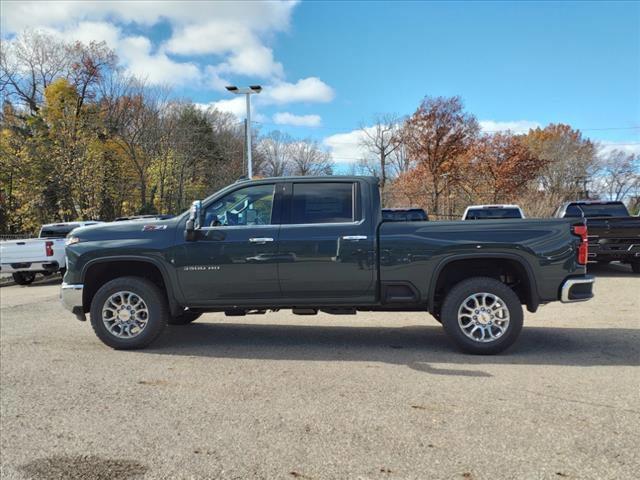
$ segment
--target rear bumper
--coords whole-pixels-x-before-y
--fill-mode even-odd
[[[587,301],[593,297],[593,285],[595,281],[594,277],[586,274],[585,276],[569,278],[564,281],[561,288],[560,300],[564,303],[570,303],[583,301]]]
[[[60,299],[62,304],[65,308],[73,313],[81,320],[85,320],[82,300],[83,298],[83,284],[71,284],[63,283],[60,292]]]
[[[5,273],[28,272],[57,272],[60,268],[59,263],[56,261],[48,262],[30,262],[12,263],[0,264],[0,272]]]
[[[623,239],[619,241],[610,240],[606,243],[595,242],[591,241],[589,244],[589,250],[588,257],[589,261],[597,261],[601,260],[612,261],[640,261],[640,241],[634,239],[634,240]]]

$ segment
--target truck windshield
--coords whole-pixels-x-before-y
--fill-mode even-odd
[[[584,217],[588,218],[597,217],[627,217],[629,214],[625,206],[620,202],[615,203],[597,204],[579,204],[578,206],[584,214]]]
[[[466,220],[500,219],[507,219],[522,218],[519,210],[515,208],[494,208],[490,209],[476,209],[467,211]]]

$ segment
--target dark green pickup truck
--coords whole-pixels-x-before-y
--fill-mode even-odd
[[[204,312],[222,311],[229,315],[246,315],[287,308],[302,316],[317,313],[352,314],[361,311],[418,311],[431,313],[464,351],[485,354],[501,352],[517,339],[523,324],[523,304],[533,313],[543,303],[584,301],[592,297],[593,278],[586,275],[587,235],[583,220],[567,219],[529,220],[490,220],[479,222],[382,221],[377,179],[369,177],[333,177],[277,178],[238,182],[193,205],[190,211],[169,220],[117,222],[78,229],[66,240],[67,270],[61,292],[62,303],[82,321],[88,312],[95,332],[104,343],[118,349],[141,348],[151,343],[168,324],[188,324]]]

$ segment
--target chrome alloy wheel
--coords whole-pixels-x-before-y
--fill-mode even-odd
[[[507,331],[510,321],[509,311],[504,301],[499,297],[490,293],[483,292],[471,295],[463,301],[458,311],[458,324],[462,331],[466,336],[474,341],[481,343],[488,343],[496,340],[502,336]]]
[[[148,323],[149,315],[148,307],[142,298],[136,294],[128,291],[121,291],[113,294],[105,301],[102,310],[102,320],[109,333],[119,338],[133,338],[139,335],[144,329]]]

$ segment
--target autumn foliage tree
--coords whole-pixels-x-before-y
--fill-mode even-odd
[[[402,130],[402,140],[406,148],[408,156],[414,160],[417,167],[399,178],[399,186],[409,198],[423,198],[433,212],[438,215],[441,211],[441,196],[463,177],[460,160],[474,144],[479,132],[479,126],[476,118],[465,110],[460,97],[426,97],[416,111],[406,121]]]
[[[518,193],[530,183],[536,179],[546,162],[537,157],[528,147],[524,135],[515,135],[509,132],[498,132],[491,134],[484,135],[477,139],[468,151],[463,160],[463,166],[464,175],[459,179],[462,187],[472,191],[476,198],[488,203],[494,203],[512,201]]]

